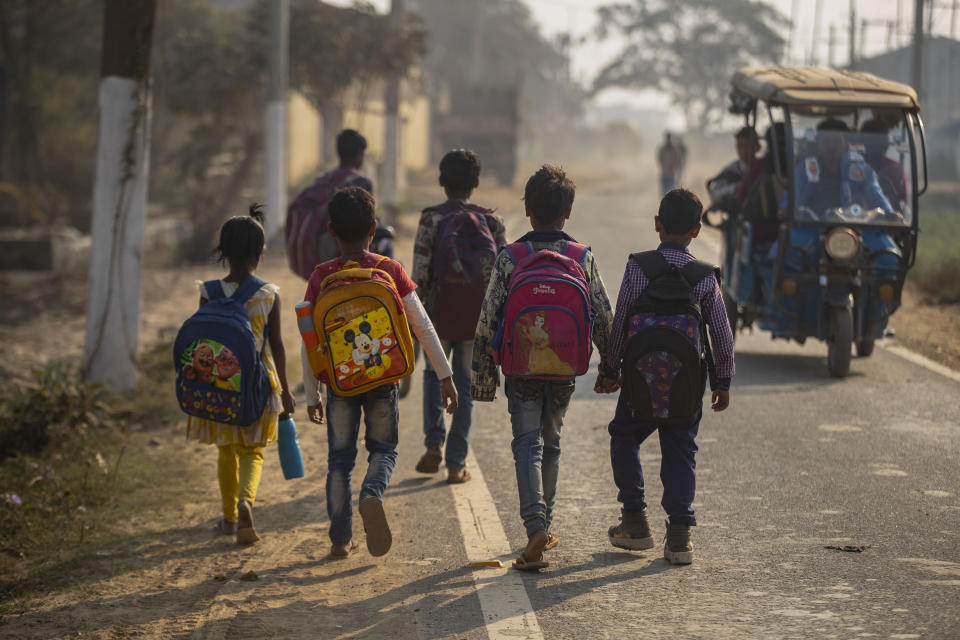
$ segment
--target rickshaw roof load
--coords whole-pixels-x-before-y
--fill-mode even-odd
[[[738,102],[736,94],[741,93],[743,98],[799,107],[864,107],[897,108],[919,111],[920,107],[915,90],[908,85],[884,79],[868,72],[808,67],[767,66],[763,67],[744,67],[735,72],[732,82],[734,93],[731,97],[734,103]]]

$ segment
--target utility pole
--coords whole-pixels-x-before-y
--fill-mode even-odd
[[[281,230],[281,220],[285,215],[287,204],[287,104],[289,47],[289,0],[272,0],[268,3],[269,11],[269,44],[268,57],[269,83],[265,119],[266,181],[267,193],[266,232],[268,240],[277,238]]]
[[[785,52],[784,64],[788,64],[793,61],[793,48],[795,43],[796,27],[799,0],[793,0],[791,6],[790,27],[788,37],[788,41]]]
[[[924,41],[924,26],[923,5],[925,0],[915,0],[915,14],[914,31],[912,73],[912,85],[918,96],[920,103],[923,104],[922,87],[922,74],[923,66],[922,57]]]
[[[855,47],[856,43],[856,0],[850,0],[849,7],[849,24],[848,47],[849,66],[850,70],[855,69],[856,63],[856,51]]]
[[[956,0],[953,0],[951,4],[951,13],[950,30],[951,38],[956,38],[956,21],[957,17],[958,5],[960,5],[960,1]]]
[[[831,68],[835,68],[835,54],[836,32],[836,25],[831,22],[829,29],[828,52],[828,66]]]
[[[402,134],[399,110],[400,104],[401,74],[398,72],[387,80],[385,91],[385,133],[381,198],[387,205],[397,205],[402,187]],[[389,22],[391,28],[395,30],[402,29],[404,9],[404,0],[392,0]]]
[[[811,43],[810,60],[810,64],[816,67],[819,63],[819,57],[817,53],[817,44],[821,26],[820,23],[822,4],[822,0],[816,0],[815,7],[813,30]]]
[[[99,125],[93,197],[92,240],[88,277],[87,310],[83,374],[88,380],[104,383],[118,390],[134,388],[137,380],[141,256],[149,169],[150,113],[150,87],[149,64],[156,5],[155,0],[106,0],[104,8],[103,38],[99,92]]]

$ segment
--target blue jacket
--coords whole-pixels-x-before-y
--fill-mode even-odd
[[[893,208],[881,189],[875,172],[859,153],[850,152],[844,155],[841,167],[841,205],[845,208],[856,204],[866,209],[879,208],[887,212],[893,212]],[[795,168],[795,181],[798,197],[795,204],[798,207],[807,205],[816,196],[822,176],[822,169],[819,157],[809,156]],[[781,207],[786,209],[789,195],[785,192]]]

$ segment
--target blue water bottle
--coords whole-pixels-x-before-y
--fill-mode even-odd
[[[278,424],[278,450],[280,462],[284,477],[287,480],[304,477],[304,469],[302,455],[297,436],[296,425],[290,414],[280,414]]]

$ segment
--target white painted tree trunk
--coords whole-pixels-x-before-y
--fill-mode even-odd
[[[268,239],[277,239],[281,230],[281,220],[286,216],[287,200],[287,159],[286,154],[287,148],[286,101],[272,101],[267,104],[266,115],[266,149],[267,193],[266,232]]]
[[[88,282],[88,299],[84,369],[85,378],[122,390],[133,388],[137,381],[137,368],[141,263],[148,176],[148,156],[150,129],[150,91],[135,79],[111,76],[101,79],[99,95],[100,114],[98,146],[93,203],[92,240]]]

